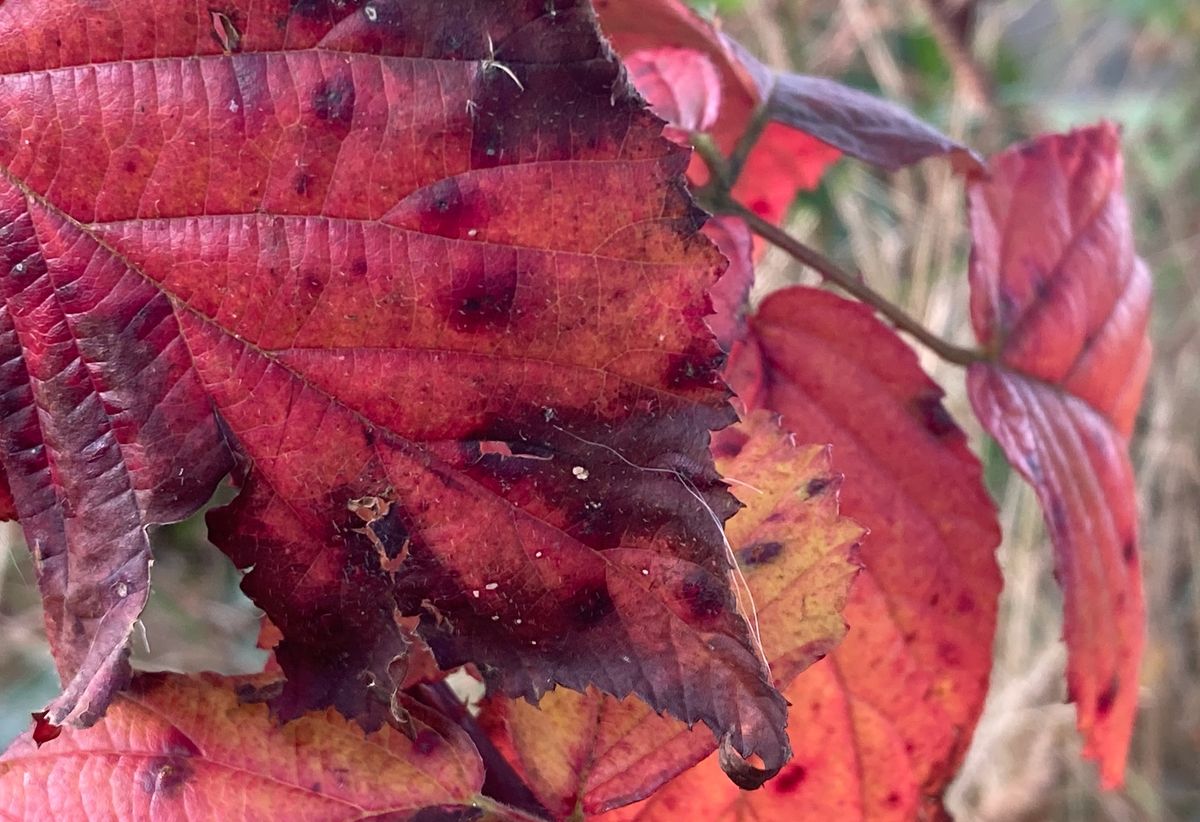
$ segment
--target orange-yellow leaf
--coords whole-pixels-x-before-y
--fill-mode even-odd
[[[941,404],[942,392],[920,369],[913,351],[864,306],[823,291],[796,287],[770,294],[749,322],[750,335],[732,351],[727,376],[747,406],[780,412],[783,426],[800,440],[832,442],[835,462],[846,477],[841,512],[870,529],[861,554],[864,571],[855,584],[845,614],[851,632],[833,653],[798,679],[785,694],[790,702],[789,729],[795,756],[763,794],[770,798],[789,784],[796,819],[912,819],[923,805],[932,812],[964,753],[983,704],[989,674],[1000,577],[994,556],[1000,530],[977,463],[960,431]],[[715,807],[736,793],[709,796]]]
[[[849,585],[858,568],[853,557],[863,529],[837,513],[841,476],[831,472],[828,447],[794,446],[768,414],[758,414],[717,436],[713,448],[717,464],[746,508],[728,523],[728,538],[745,576],[761,636],[777,686],[782,687],[807,666],[827,653],[846,631],[841,614]],[[635,698],[619,701],[592,691],[585,695],[559,690],[544,696],[538,709],[522,701],[492,700],[484,716],[502,747],[510,752],[540,801],[558,819],[575,812],[598,813],[642,798],[714,750],[713,736],[656,713]],[[743,770],[749,785],[762,778]]]
[[[113,701],[105,717],[89,730],[66,727],[59,738],[39,749],[29,734],[17,739],[0,760],[0,818],[25,820],[126,819],[183,820],[251,819],[346,820],[367,818],[410,819],[426,808],[468,809],[483,784],[483,767],[470,741],[457,726],[415,704],[406,704],[415,724],[412,739],[389,726],[369,735],[331,710],[312,713],[281,726],[270,718],[265,703],[244,704],[240,698],[270,685],[274,676],[235,677],[153,674],[136,677],[132,688]]]

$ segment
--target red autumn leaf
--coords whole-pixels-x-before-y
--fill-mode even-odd
[[[270,719],[266,705],[241,703],[239,694],[251,694],[272,682],[270,676],[224,677],[212,675],[143,674],[135,678],[129,692],[118,696],[103,719],[87,730],[67,728],[54,744],[39,748],[29,734],[17,739],[0,758],[0,815],[10,819],[295,819],[350,820],[367,818],[417,819],[423,809],[468,812],[483,783],[483,766],[469,739],[455,724],[413,702],[405,701],[412,725],[411,738],[389,726],[368,734],[330,710],[310,714],[282,727]]]
[[[205,501],[236,451],[241,495],[208,518],[212,539],[248,573],[243,586],[285,636],[275,651],[288,683],[272,705],[286,717],[332,703],[351,715],[379,704],[411,639],[396,617],[420,616],[419,634],[446,667],[472,660],[501,691],[535,698],[556,684],[638,696],[688,722],[703,721],[733,748],[773,769],[786,762],[785,704],[769,682],[734,602],[720,524],[737,507],[712,466],[706,434],[734,417],[716,371],[722,356],[702,320],[719,258],[697,232],[702,219],[683,189],[688,153],[666,141],[597,36],[587,3],[475,0],[461,4],[316,0],[225,3],[222,12],[238,34],[236,52],[213,36],[211,17],[188,1],[113,0],[101,7],[10,0],[0,8],[0,217],[3,232],[3,458],[29,542],[37,553],[50,633],[67,690],[49,710],[52,721],[94,722],[121,681],[127,636],[145,598],[149,561],[144,527],[185,516]]]
[[[631,81],[652,106],[656,114],[684,133],[708,131],[716,122],[720,111],[721,95],[720,78],[711,60],[701,52],[687,49],[664,48],[641,50],[631,53],[624,60]]]
[[[705,224],[703,231],[728,260],[728,266],[715,285],[709,289],[713,312],[706,320],[723,349],[728,350],[736,339],[744,335],[749,296],[755,282],[754,261],[754,239],[744,220],[736,217],[714,217]]]
[[[1123,168],[1117,129],[1109,123],[1063,135],[1047,136],[1005,152],[991,160],[991,179],[974,181],[969,190],[970,218],[974,243],[970,270],[972,317],[977,336],[995,355],[995,361],[971,366],[968,383],[972,403],[983,424],[1038,495],[1055,548],[1056,573],[1065,593],[1065,637],[1069,651],[1068,686],[1089,756],[1099,760],[1105,786],[1121,784],[1136,706],[1145,617],[1139,562],[1135,489],[1127,444],[1142,393],[1151,354],[1147,335],[1151,278],[1134,251],[1130,219],[1123,193]]]
[[[30,737],[37,747],[41,747],[42,745],[59,737],[62,731],[62,726],[53,724],[48,721],[46,712],[42,711],[31,714],[34,723],[32,731],[30,733]]]
[[[706,80],[702,86],[688,68],[702,58],[715,69],[719,80],[719,116],[709,130],[720,149],[728,154],[746,129],[756,108],[763,98],[755,80],[732,49],[730,42],[710,23],[679,0],[596,0],[595,5],[603,30],[623,58],[637,65],[645,62],[649,53],[657,69],[650,83],[639,82],[636,71],[633,77],[640,91],[663,116],[671,114],[673,97],[716,96]],[[748,157],[743,174],[734,189],[734,196],[765,218],[777,223],[784,215],[799,190],[815,187],[824,171],[841,153],[808,135],[782,125],[769,124]],[[702,184],[707,178],[707,170],[697,157],[688,172],[694,184]],[[664,80],[677,80],[668,93]]]
[[[830,472],[829,450],[820,446],[794,446],[769,415],[761,413],[719,435],[714,447],[720,469],[735,481],[734,490],[748,507],[729,522],[728,534],[756,608],[756,621],[777,685],[783,687],[839,641],[846,629],[841,613],[856,566],[851,558],[862,529],[837,513],[841,476]],[[576,812],[599,813],[646,797],[665,782],[714,751],[713,737],[667,717],[657,716],[643,702],[633,699],[620,701],[593,691],[585,695],[560,691],[546,696],[537,708],[517,700],[489,699],[483,713],[501,749],[508,751],[542,804],[557,820]],[[746,774],[747,786],[761,784],[762,775]]]
[[[851,628],[843,644],[799,678],[785,693],[792,705],[788,728],[796,758],[764,791],[762,817],[769,818],[776,794],[787,794],[793,808],[813,808],[813,818],[912,820],[922,805],[932,812],[961,759],[981,710],[987,686],[1000,580],[994,557],[1000,530],[977,463],[960,431],[941,404],[942,391],[919,369],[914,352],[864,306],[820,290],[796,287],[772,293],[749,320],[749,334],[732,352],[726,375],[747,406],[780,412],[783,427],[802,441],[831,441],[835,462],[847,478],[841,494],[842,512],[870,530],[860,555],[865,569],[855,583],[844,615]],[[720,804],[727,792],[711,787],[708,801]],[[688,794],[687,782],[671,795]]]

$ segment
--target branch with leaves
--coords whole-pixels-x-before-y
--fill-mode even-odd
[[[511,0],[324,2],[233,2],[200,17],[186,0],[112,0],[102,9],[47,15],[40,0],[9,0],[0,6],[0,473],[0,515],[19,521],[34,555],[61,692],[0,759],[0,807],[18,815],[227,817],[231,812],[323,818],[670,819],[678,818],[873,819],[935,815],[983,707],[999,591],[998,524],[975,457],[909,345],[875,314],[966,369],[973,408],[1044,503],[1065,592],[1070,692],[1107,785],[1120,783],[1132,720],[1143,618],[1131,470],[1125,453],[1145,374],[1148,273],[1133,254],[1115,126],[1041,137],[989,163],[892,104],[821,78],[773,73],[676,0],[530,3]],[[842,155],[891,169],[934,157],[966,172],[973,238],[971,314],[983,354],[939,340],[851,273],[778,228],[793,198]],[[209,538],[243,573],[242,589],[267,616],[271,672],[251,677],[131,672],[128,644],[150,593],[151,527],[195,515],[228,478],[237,496],[206,514]],[[793,286],[746,305],[754,273],[754,234],[776,244],[858,300]],[[445,683],[455,669],[487,685],[477,715]],[[688,187],[719,215],[705,224]],[[689,168],[691,141],[708,163]]]

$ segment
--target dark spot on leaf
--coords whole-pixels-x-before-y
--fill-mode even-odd
[[[1123,559],[1126,563],[1131,565],[1136,562],[1137,552],[1136,543],[1134,539],[1129,539],[1124,544],[1122,552]]]
[[[518,273],[514,270],[497,272],[480,269],[476,270],[461,270],[456,274],[454,283],[444,294],[441,301],[446,310],[447,319],[452,328],[461,332],[474,332],[497,331],[506,327],[510,321],[516,296]]]
[[[580,627],[587,628],[598,624],[614,611],[615,607],[607,588],[602,582],[582,589],[569,599],[567,607],[570,617]]]
[[[127,159],[123,164],[123,168],[126,173],[132,174],[136,172],[138,167],[136,162],[131,159]]]
[[[913,412],[919,422],[932,434],[936,437],[943,437],[958,430],[957,425],[942,403],[940,392],[936,391],[930,391],[916,397],[912,402]]]
[[[782,551],[784,547],[782,543],[775,541],[753,543],[740,550],[738,556],[741,562],[746,565],[755,565],[769,562],[777,557]]]
[[[965,614],[974,610],[975,606],[974,599],[965,593],[959,595],[956,605],[956,610],[961,614]]]
[[[312,95],[311,103],[314,114],[319,120],[349,126],[352,119],[355,101],[355,89],[353,81],[348,72],[327,79],[316,86]]]
[[[414,737],[412,741],[412,748],[413,752],[421,756],[429,756],[439,749],[442,741],[438,734],[427,728],[418,732]]]
[[[144,768],[137,774],[136,781],[139,787],[147,793],[161,797],[169,797],[179,792],[180,788],[193,776],[193,769],[187,757],[173,756],[153,757],[146,762]]]
[[[935,593],[929,597],[928,602],[929,607],[935,607],[940,604],[941,597],[939,593]]]
[[[819,495],[827,489],[832,484],[833,480],[831,477],[818,477],[809,481],[806,487],[806,493],[809,498],[814,497]]]
[[[470,186],[464,189],[464,185],[452,178],[436,182],[414,195],[412,204],[419,227],[423,233],[456,238],[470,238],[487,224],[488,218],[485,200],[476,187]]]
[[[894,791],[888,794],[885,798],[885,803],[891,807],[895,807],[900,804],[901,800],[900,794]]]
[[[769,784],[777,793],[792,793],[806,780],[807,770],[803,765],[793,764],[788,766]]]
[[[960,649],[954,644],[947,642],[942,642],[938,644],[938,655],[948,668],[954,668],[960,665],[962,660]]]
[[[727,604],[726,591],[711,574],[701,571],[696,571],[682,584],[681,595],[694,616],[700,619],[709,619],[722,613]]]
[[[1049,520],[1049,524],[1052,529],[1060,534],[1065,533],[1069,530],[1069,523],[1067,513],[1064,505],[1061,500],[1056,497],[1049,500],[1049,503],[1046,507],[1046,514]]]
[[[350,270],[352,274],[358,277],[363,277],[369,272],[368,264],[365,258],[359,257],[354,260],[350,267]]]
[[[719,372],[726,359],[725,354],[711,346],[707,340],[701,340],[683,353],[670,355],[665,380],[671,388],[710,387],[719,383]]]
[[[1098,695],[1096,705],[1097,716],[1101,719],[1105,718],[1112,708],[1119,693],[1120,683],[1118,677],[1114,675],[1105,689]]]
[[[294,178],[293,183],[293,188],[296,194],[304,197],[308,194],[315,179],[313,175],[303,172],[298,172]]]

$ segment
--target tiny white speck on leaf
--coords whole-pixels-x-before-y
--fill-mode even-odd
[[[584,466],[576,466],[571,470],[574,477],[581,481],[586,481],[589,477],[589,472]]]

